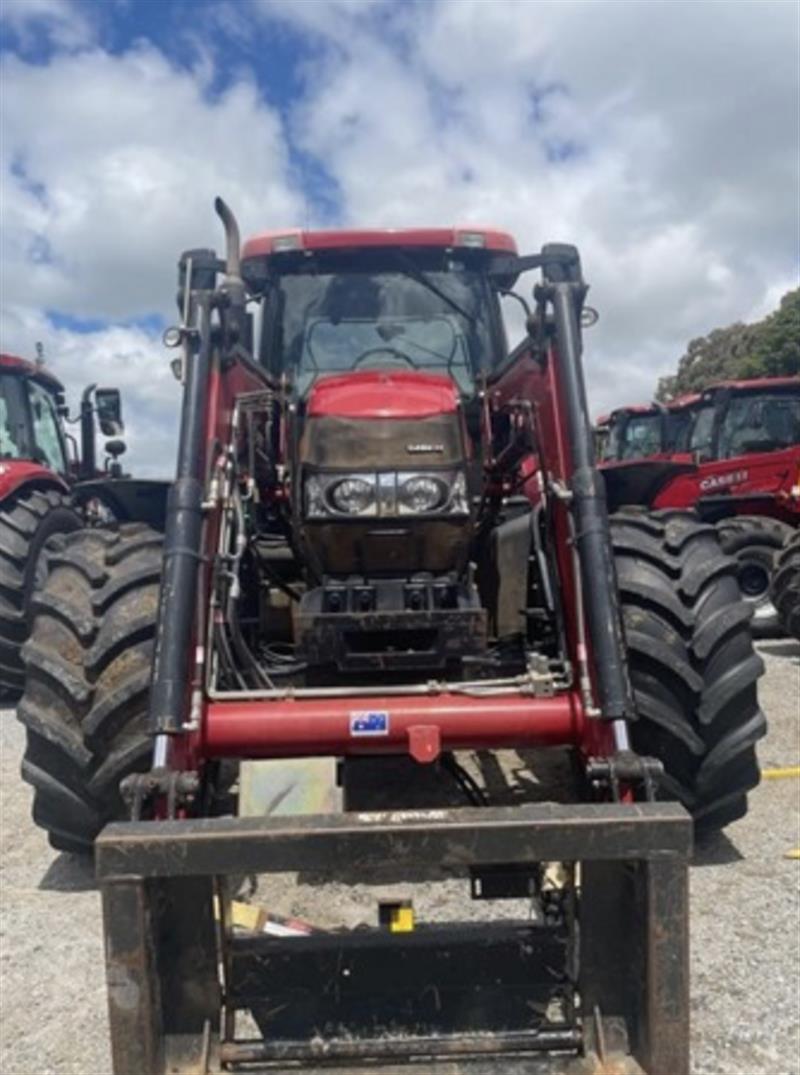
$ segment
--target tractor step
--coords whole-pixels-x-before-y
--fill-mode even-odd
[[[688,1075],[688,980],[687,875],[692,826],[684,809],[672,803],[532,805],[518,807],[136,822],[109,825],[96,841],[96,862],[103,895],[114,1075],[170,1075],[236,1071],[379,1071],[424,1063],[426,1072],[509,1072],[525,1057],[525,1072],[646,1072],[650,1075]],[[367,875],[421,879],[464,877],[466,897],[476,876],[525,876],[525,867],[554,862],[580,863],[575,886],[556,912],[530,919],[420,924],[405,933],[378,927],[326,932],[289,938],[233,932],[224,875],[310,871],[363,880]],[[215,920],[214,895],[222,908],[221,924]],[[519,895],[516,880],[507,895]]]

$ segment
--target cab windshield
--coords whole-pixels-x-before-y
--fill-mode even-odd
[[[780,450],[800,443],[800,393],[795,393],[734,394],[725,412],[719,435],[719,457],[725,459],[744,454]]]
[[[347,259],[340,257],[326,265],[322,258],[317,270],[281,273],[266,294],[260,359],[274,374],[289,373],[302,395],[318,375],[345,371],[385,369],[414,370],[450,375],[464,395],[474,394],[476,375],[491,364],[489,292],[484,276],[454,261],[434,268],[421,267],[398,251],[397,257],[364,265],[363,257]]]
[[[662,452],[662,415],[658,413],[624,416],[612,418],[606,449],[605,460],[635,460]]]

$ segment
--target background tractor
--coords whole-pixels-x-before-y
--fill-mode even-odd
[[[701,393],[681,397],[669,403],[620,408],[597,423],[608,431],[601,459],[612,506],[643,504],[655,509],[692,508],[704,519],[717,525],[723,549],[738,559],[741,591],[754,608],[754,627],[761,633],[773,632],[780,622],[786,630],[788,625],[769,596],[776,554],[800,527],[800,377],[780,377],[715,384]]]
[[[234,216],[219,199],[227,256],[193,249],[179,259],[179,324],[164,340],[180,348],[184,391],[176,477],[169,493],[165,533],[140,525],[69,533],[54,556],[25,651],[28,681],[18,713],[28,732],[22,773],[34,788],[34,818],[60,850],[93,850],[103,891],[114,1073],[277,1069],[409,1063],[428,1073],[495,1059],[503,1070],[688,1073],[687,863],[692,825],[711,833],[741,816],[758,775],[754,746],[766,728],[755,690],[762,663],[754,653],[734,562],[721,552],[716,531],[685,510],[607,514],[603,479],[596,469],[581,363],[585,286],[577,249],[556,243],[520,257],[510,235],[480,228],[266,233],[241,246]],[[375,926],[279,937],[233,932],[227,877],[286,871],[341,881],[458,879],[465,913],[456,921],[416,921],[411,907],[381,907]],[[499,749],[568,750],[579,778],[555,800],[499,806],[458,759],[476,750],[489,768]],[[532,269],[541,273],[525,341],[509,355],[499,298]],[[455,777],[471,806],[443,806],[435,788]],[[267,789],[265,806],[247,809],[256,771]],[[417,776],[428,777],[413,809],[403,809]],[[330,810],[318,806],[325,773],[331,781]],[[308,813],[297,780],[317,804]]]
[[[0,693],[7,698],[20,694],[25,676],[20,651],[31,627],[33,594],[47,574],[46,547],[56,535],[69,534],[91,520],[144,519],[156,526],[163,522],[165,483],[134,481],[122,473],[119,457],[125,450],[119,390],[90,385],[83,391],[77,421],[80,431],[80,442],[67,431],[68,414],[63,386],[45,366],[0,353]],[[106,456],[102,469],[97,463],[96,424],[104,436],[114,438],[105,445]]]

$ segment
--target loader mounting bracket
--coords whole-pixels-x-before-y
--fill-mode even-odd
[[[588,758],[585,769],[586,776],[595,792],[606,795],[610,793],[611,800],[615,802],[623,802],[623,791],[630,789],[637,801],[654,802],[663,771],[663,764],[653,757],[640,756],[632,751],[621,751],[612,756],[601,758]]]
[[[160,799],[166,803],[166,817],[173,819],[178,816],[178,809],[192,805],[200,789],[200,782],[198,774],[192,771],[182,772],[159,768],[143,773],[133,773],[124,778],[120,784],[120,793],[128,808],[131,820],[138,821],[147,815],[146,807]]]

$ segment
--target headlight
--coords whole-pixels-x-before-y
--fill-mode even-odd
[[[421,475],[406,479],[397,489],[397,495],[398,505],[401,511],[405,509],[415,513],[426,513],[436,511],[448,500],[449,489],[447,484],[439,478]]]
[[[340,474],[313,473],[306,476],[304,485],[306,517],[319,519],[339,516],[388,518],[415,515],[467,516],[469,512],[465,475],[463,471],[430,473],[381,471],[376,473]]]
[[[328,488],[328,498],[335,510],[344,514],[359,515],[365,514],[375,504],[375,486],[362,478],[343,478]]]
[[[469,515],[465,473],[461,470],[453,472],[426,473],[412,472],[398,472],[396,476],[396,504],[395,513],[401,516],[416,515],[437,515],[444,516]]]

